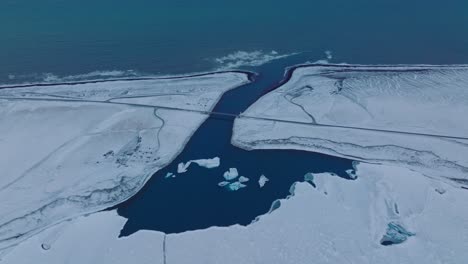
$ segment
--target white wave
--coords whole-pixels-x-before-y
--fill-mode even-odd
[[[214,59],[215,63],[219,66],[220,69],[229,69],[238,68],[244,66],[259,66],[276,59],[284,58],[290,56],[297,54],[295,53],[283,54],[279,54],[277,51],[273,50],[269,52],[265,52],[260,50],[258,51],[250,51],[252,52],[244,51],[237,51],[228,55]]]
[[[36,82],[44,83],[67,82],[77,81],[94,80],[131,77],[142,76],[144,75],[134,70],[107,70],[105,71],[94,71],[87,73],[72,75],[60,75],[53,73],[42,73],[20,74],[8,74],[5,82],[10,84],[13,83],[17,84],[38,83]]]
[[[63,77],[59,77],[60,80],[73,80],[82,79],[109,78],[126,77],[133,76],[137,76],[139,75],[136,71],[132,70],[124,70],[126,71],[120,70],[112,70],[108,71],[95,71],[88,73],[77,75],[67,76]]]

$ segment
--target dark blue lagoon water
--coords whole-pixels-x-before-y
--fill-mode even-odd
[[[168,233],[174,233],[216,226],[227,226],[235,224],[247,225],[257,217],[268,212],[275,200],[287,197],[291,186],[294,182],[303,180],[307,172],[333,172],[340,177],[349,178],[345,171],[352,168],[352,161],[316,153],[291,150],[259,150],[247,151],[231,145],[233,118],[227,117],[212,116],[197,130],[182,152],[170,165],[156,173],[139,193],[117,207],[119,215],[129,219],[120,234],[125,236],[142,229],[158,230]],[[222,98],[213,111],[237,114],[245,109],[264,93],[279,85],[287,66],[306,60],[302,54],[270,63],[255,69],[258,73],[253,82],[228,92]],[[214,169],[207,169],[192,163],[187,173],[179,174],[174,178],[164,178],[168,172],[176,173],[178,164],[192,159],[211,158],[217,156],[221,158],[221,166]],[[247,187],[236,191],[231,191],[217,185],[224,180],[223,173],[230,168],[237,168],[240,175],[250,178]],[[263,173],[269,180],[263,188],[259,188],[258,179]]]

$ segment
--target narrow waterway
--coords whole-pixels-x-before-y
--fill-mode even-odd
[[[117,206],[119,215],[129,219],[121,232],[121,236],[126,236],[143,229],[161,231],[167,233],[176,233],[192,230],[207,228],[211,226],[227,226],[235,224],[247,225],[257,217],[268,212],[274,201],[288,196],[290,187],[294,182],[303,180],[305,173],[332,172],[341,177],[349,179],[345,171],[353,168],[351,160],[310,152],[290,150],[259,150],[247,151],[231,145],[232,129],[234,118],[228,117],[210,116],[194,134],[183,150],[173,162],[156,173],[134,197]],[[251,69],[258,73],[253,82],[225,93],[213,111],[219,112],[237,114],[245,110],[260,97],[286,80],[285,68],[306,61],[302,54],[284,59]],[[246,184],[248,186],[237,191],[231,191],[217,185],[224,180],[223,173],[230,168],[237,168],[239,174],[250,179]],[[196,159],[217,157],[221,158],[221,164],[218,168],[208,169],[193,164],[185,174],[177,174],[178,163]],[[261,189],[258,183],[260,175],[264,175],[270,180]],[[164,178],[168,172],[176,173],[175,178]]]

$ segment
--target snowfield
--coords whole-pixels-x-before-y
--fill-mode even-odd
[[[239,73],[228,73],[181,79],[82,84],[73,87],[36,87],[0,90],[0,167],[7,172],[1,173],[0,200],[0,259],[5,263],[113,263],[214,264],[267,263],[271,264],[328,263],[388,264],[399,263],[441,263],[464,264],[468,258],[468,127],[465,116],[468,111],[468,66],[363,66],[318,64],[297,67],[287,82],[262,97],[234,121],[232,143],[246,149],[298,149],[355,159],[354,170],[345,171],[353,180],[343,179],[331,173],[306,173],[304,181],[292,184],[289,197],[273,202],[271,211],[246,226],[217,227],[168,235],[154,231],[139,231],[128,237],[117,237],[126,222],[115,210],[92,213],[120,202],[138,191],[150,175],[169,162],[183,147],[184,143],[207,116],[201,112],[212,108],[222,93],[247,81],[246,76]],[[248,179],[239,175],[238,169],[230,168],[219,185],[234,191],[243,188]],[[207,167],[219,167],[220,160],[216,157],[179,164],[182,172],[192,163]],[[261,188],[269,180],[263,174],[258,183]],[[195,111],[180,111],[173,108],[187,108]]]
[[[468,258],[468,203],[468,191],[453,186],[427,177],[405,168],[361,163],[357,165],[357,179],[352,182],[326,173],[313,175],[315,187],[305,182],[294,184],[290,198],[281,200],[281,206],[248,226],[214,227],[208,229],[168,235],[153,231],[140,231],[129,237],[117,238],[125,220],[113,211],[101,212],[46,230],[22,243],[3,257],[5,263],[29,263],[33,260],[42,263],[87,263],[91,262],[108,263],[170,263],[177,264],[206,263],[234,263],[353,263],[368,264],[391,263],[441,263],[464,264]],[[401,244],[386,246],[380,244],[390,223],[398,224],[414,234]],[[46,243],[48,250],[42,249]]]
[[[98,211],[121,202],[136,193],[151,175],[167,164],[180,152],[191,135],[208,116],[202,112],[211,110],[224,92],[248,82],[247,73],[226,72],[189,77],[95,82],[86,83],[21,87],[0,89],[0,199],[4,201],[0,205],[0,249],[9,248],[43,229],[77,216]],[[192,111],[183,111],[172,108],[184,108]]]
[[[400,165],[421,172],[427,176],[455,182],[468,188],[468,123],[465,118],[468,111],[468,66],[363,66],[341,65],[310,65],[296,68],[289,81],[261,98],[244,112],[241,118],[236,118],[232,143],[246,149],[299,149],[312,151],[364,161],[393,165]],[[287,122],[278,122],[274,120],[282,120]]]

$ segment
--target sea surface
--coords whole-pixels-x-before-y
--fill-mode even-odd
[[[53,80],[58,77],[108,71],[135,71],[139,73],[162,74],[178,74],[212,70],[226,65],[216,59],[231,55],[239,55],[238,51],[286,54],[309,51],[311,61],[325,58],[324,51],[331,51],[335,62],[374,64],[418,63],[441,64],[468,63],[468,1],[464,0],[352,0],[302,0],[284,1],[270,0],[204,1],[162,0],[83,0],[79,1],[57,0],[32,1],[28,0],[1,0],[0,5],[0,83],[8,83],[44,79]]]

